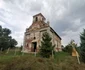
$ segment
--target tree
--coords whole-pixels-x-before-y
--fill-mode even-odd
[[[11,48],[15,47],[16,44],[17,46],[17,42],[14,38],[13,40],[11,36],[10,37],[11,32],[12,31],[6,28],[2,28],[2,26],[0,26],[0,49],[5,50],[9,48]]]
[[[76,49],[77,45],[78,44],[75,44],[74,40],[71,40],[69,44],[67,45],[66,46],[63,50],[64,52],[68,52],[71,56],[72,52],[72,48],[75,47]]]
[[[47,32],[43,33],[43,34],[41,43],[39,55],[40,53],[41,57],[50,58],[48,57],[52,56],[52,52],[54,49],[55,45],[52,45],[51,38]]]
[[[64,50],[64,46],[62,45],[61,44],[62,52]]]
[[[80,44],[80,53],[81,59],[85,64],[85,29],[84,29],[80,36],[81,43]]]
[[[15,39],[11,39],[10,42],[10,48],[14,48],[17,44],[17,41]]]

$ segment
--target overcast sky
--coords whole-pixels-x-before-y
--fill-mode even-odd
[[[84,27],[85,29],[85,0],[0,0],[0,25],[6,28],[7,28],[11,29],[12,33],[11,35],[17,40],[19,44],[17,45],[21,45],[23,42],[23,36],[26,28],[28,28],[32,23],[32,18],[33,20],[32,16],[36,14],[41,12],[46,18],[48,22],[49,20],[50,22],[50,26],[61,36],[62,40],[62,44],[65,45],[69,43],[71,39],[74,39],[77,44],[80,44],[80,37],[79,39],[80,34],[83,30]]]

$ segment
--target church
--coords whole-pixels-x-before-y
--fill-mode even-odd
[[[24,39],[23,48],[23,52],[29,53],[34,52],[38,52],[39,50],[39,46],[41,45],[42,37],[42,36],[44,32],[48,32],[50,36],[52,39],[52,41],[51,41],[53,45],[55,44],[54,50],[57,52],[60,51],[62,51],[61,44],[61,38],[53,29],[50,25],[49,22],[45,22],[46,18],[40,13],[33,16],[33,18],[32,25],[28,28],[27,28],[25,33],[24,34]]]

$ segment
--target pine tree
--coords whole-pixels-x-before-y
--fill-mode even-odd
[[[80,46],[80,51],[81,59],[85,64],[85,28],[84,31],[81,33],[80,38],[81,41]]]
[[[51,41],[52,39],[47,32],[43,33],[41,44],[40,49],[39,55],[40,53],[41,57],[50,58],[48,57],[52,56],[52,52],[54,49],[55,45],[53,46]]]

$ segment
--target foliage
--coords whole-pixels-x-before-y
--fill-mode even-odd
[[[63,52],[64,50],[65,47],[62,45],[61,46]]]
[[[71,40],[69,44],[67,45],[66,46],[63,50],[64,52],[68,52],[71,56],[72,52],[72,48],[75,47],[76,49],[77,45],[77,44],[74,43],[74,40]]]
[[[81,42],[80,45],[80,49],[81,59],[85,64],[85,28],[84,31],[81,33],[80,38]]]
[[[43,34],[41,43],[40,50],[39,54],[43,57],[50,58],[48,57],[52,56],[52,51],[54,50],[55,44],[53,47],[51,40],[51,38],[47,32],[43,33]]]
[[[11,32],[12,31],[6,28],[2,28],[2,26],[0,26],[0,49],[2,49],[2,51],[6,50],[6,49],[15,47],[16,44],[17,46],[17,42],[14,38],[13,40],[11,36],[10,37]]]
[[[68,44],[69,45],[65,45],[67,46],[63,49],[64,52],[68,52],[70,55],[72,51],[72,46]]]

